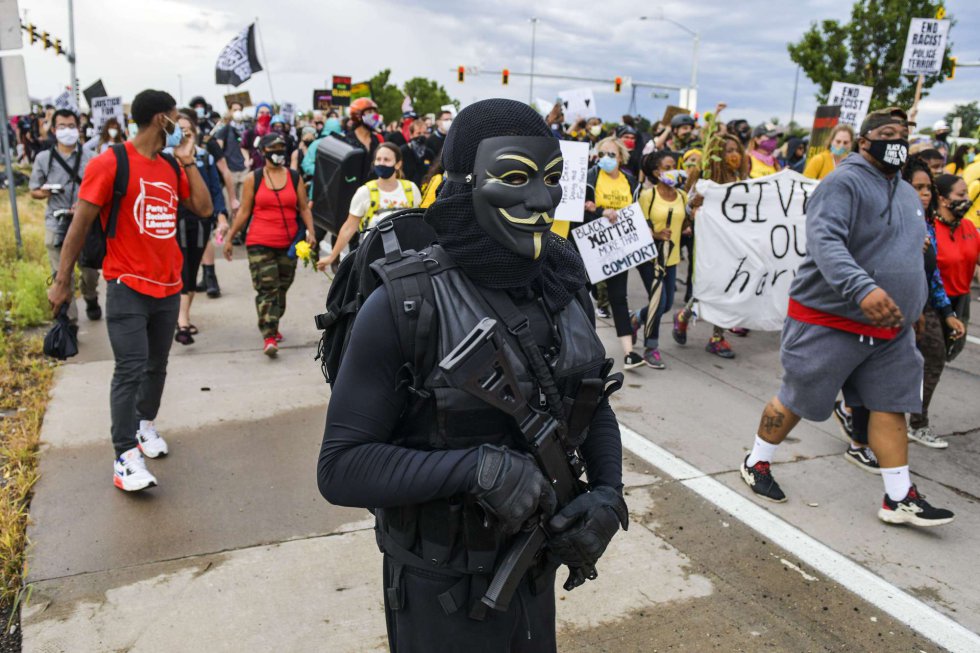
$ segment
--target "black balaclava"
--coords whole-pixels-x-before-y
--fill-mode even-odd
[[[553,311],[564,307],[585,283],[584,266],[578,254],[568,242],[548,231],[542,233],[539,256],[523,255],[504,245],[480,226],[474,202],[474,185],[460,180],[474,172],[478,149],[482,141],[500,136],[522,136],[531,137],[552,136],[551,130],[540,116],[530,107],[520,102],[504,99],[490,99],[475,103],[462,110],[453,122],[442,150],[442,160],[447,177],[438,199],[426,212],[426,219],[435,229],[440,244],[467,275],[478,284],[489,288],[509,290],[537,287]]]

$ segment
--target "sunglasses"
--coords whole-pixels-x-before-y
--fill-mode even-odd
[[[617,158],[617,153],[611,152],[599,152],[598,154],[598,158],[608,157],[611,158]]]

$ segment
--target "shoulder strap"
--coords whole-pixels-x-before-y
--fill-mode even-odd
[[[112,144],[111,149],[116,160],[116,171],[113,186],[113,198],[105,232],[107,238],[114,238],[122,199],[127,191],[129,179],[129,160],[124,144]]]
[[[291,168],[288,168],[292,184],[294,191],[298,191],[298,186],[300,178],[299,172]]]
[[[264,168],[257,168],[253,173],[253,179],[254,193],[258,192],[260,185],[263,179],[263,174]]]
[[[180,172],[180,168],[181,166],[173,155],[161,151],[160,156],[173,168],[176,178],[176,185],[175,189],[179,194]]]
[[[81,184],[81,179],[78,174],[82,153],[81,148],[76,148],[75,152],[76,156],[76,160],[73,166],[69,167],[67,163],[54,146],[49,150],[51,157],[49,160],[48,173],[50,175],[50,163],[52,159],[57,162],[69,175],[72,181],[77,184]]]
[[[380,203],[380,193],[377,180],[370,180],[364,184],[368,188],[369,194],[369,205],[364,215],[360,220],[359,229],[362,232],[366,230],[370,220],[377,211]]]
[[[409,180],[405,179],[401,179],[400,182],[404,193],[405,193],[408,204],[408,208],[414,208],[414,198],[413,183]]]

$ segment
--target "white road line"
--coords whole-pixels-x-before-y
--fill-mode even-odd
[[[966,340],[971,343],[980,345],[980,338],[979,338],[975,336],[967,335]]]
[[[622,441],[627,449],[661,470],[718,507],[726,511],[808,565],[934,642],[954,653],[975,653],[980,650],[980,636],[805,533],[704,473],[621,423]]]

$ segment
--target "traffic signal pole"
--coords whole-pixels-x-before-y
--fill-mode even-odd
[[[74,25],[74,11],[73,4],[74,0],[67,0],[68,4],[69,36],[69,44],[70,52],[68,57],[70,64],[71,86],[74,93],[76,107],[81,107],[80,103],[78,83],[76,68],[75,32]]]

